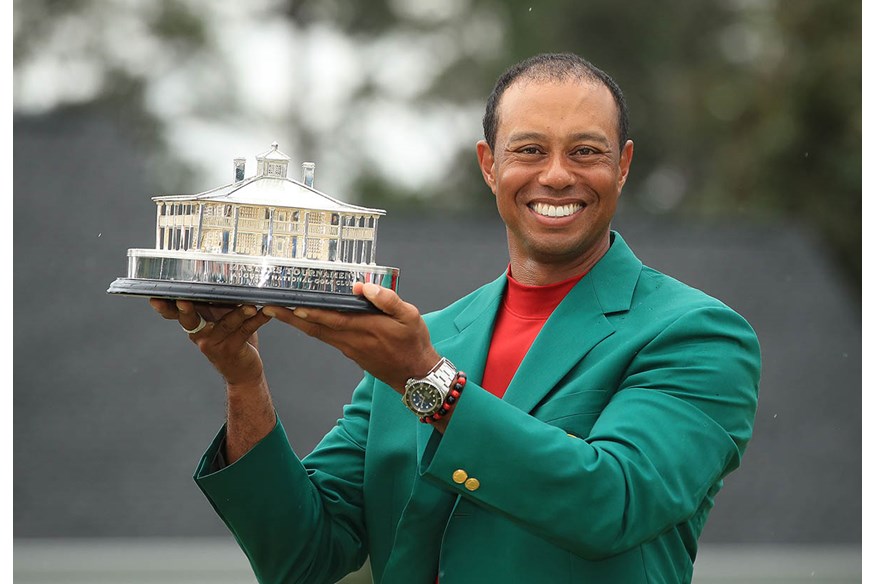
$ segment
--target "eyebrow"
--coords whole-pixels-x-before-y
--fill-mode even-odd
[[[592,141],[597,142],[607,147],[610,146],[610,141],[604,136],[600,134],[583,132],[572,135],[571,137],[573,141]],[[536,132],[522,132],[508,136],[508,143],[532,140],[543,140],[546,136],[543,134]]]

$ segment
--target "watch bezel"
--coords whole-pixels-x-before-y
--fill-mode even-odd
[[[448,359],[442,358],[424,378],[409,378],[405,385],[405,390],[402,396],[402,403],[419,417],[431,416],[440,410],[449,391],[456,373],[456,368]],[[428,410],[416,406],[411,402],[411,397],[420,387],[427,388],[435,392],[436,405]]]
[[[405,405],[411,410],[420,415],[430,415],[439,410],[443,403],[445,395],[438,386],[426,380],[418,380],[408,386],[404,395]],[[424,396],[421,403],[430,397],[434,401],[434,405],[429,408],[423,408],[414,403],[414,397],[419,394]],[[423,395],[427,393],[432,395]]]

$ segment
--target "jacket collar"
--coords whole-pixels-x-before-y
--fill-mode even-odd
[[[530,412],[578,361],[598,343],[613,333],[614,329],[604,315],[628,311],[631,305],[633,293],[643,265],[618,233],[611,231],[611,245],[608,251],[568,294],[547,321],[528,352],[507,390],[504,399],[525,411]],[[464,370],[472,381],[480,384],[490,344],[495,320],[507,282],[505,272],[497,279],[483,287],[480,292],[454,320],[458,334],[436,343],[436,349],[452,361],[459,369]]]

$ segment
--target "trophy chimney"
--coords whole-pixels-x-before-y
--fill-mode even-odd
[[[302,179],[304,184],[309,187],[313,188],[314,183],[315,169],[315,163],[311,162],[303,162],[302,165]]]
[[[246,162],[245,158],[234,158],[234,182],[238,182],[242,181],[245,177],[245,166]]]

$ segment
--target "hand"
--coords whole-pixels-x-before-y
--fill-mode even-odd
[[[253,306],[245,305],[234,308],[200,304],[182,300],[176,301],[152,298],[149,303],[164,319],[177,320],[182,327],[188,330],[196,329],[202,317],[209,323],[203,328],[189,337],[216,368],[230,386],[249,386],[261,383],[263,379],[263,366],[258,351],[258,342],[256,331],[271,319]]]
[[[417,308],[401,299],[394,291],[374,284],[364,284],[356,282],[353,288],[353,293],[363,295],[384,313],[379,314],[345,313],[336,311],[311,308],[290,309],[276,306],[265,307],[263,311],[266,315],[282,321],[336,348],[362,368],[401,393],[408,378],[423,376],[441,359],[431,343],[428,330]]]

